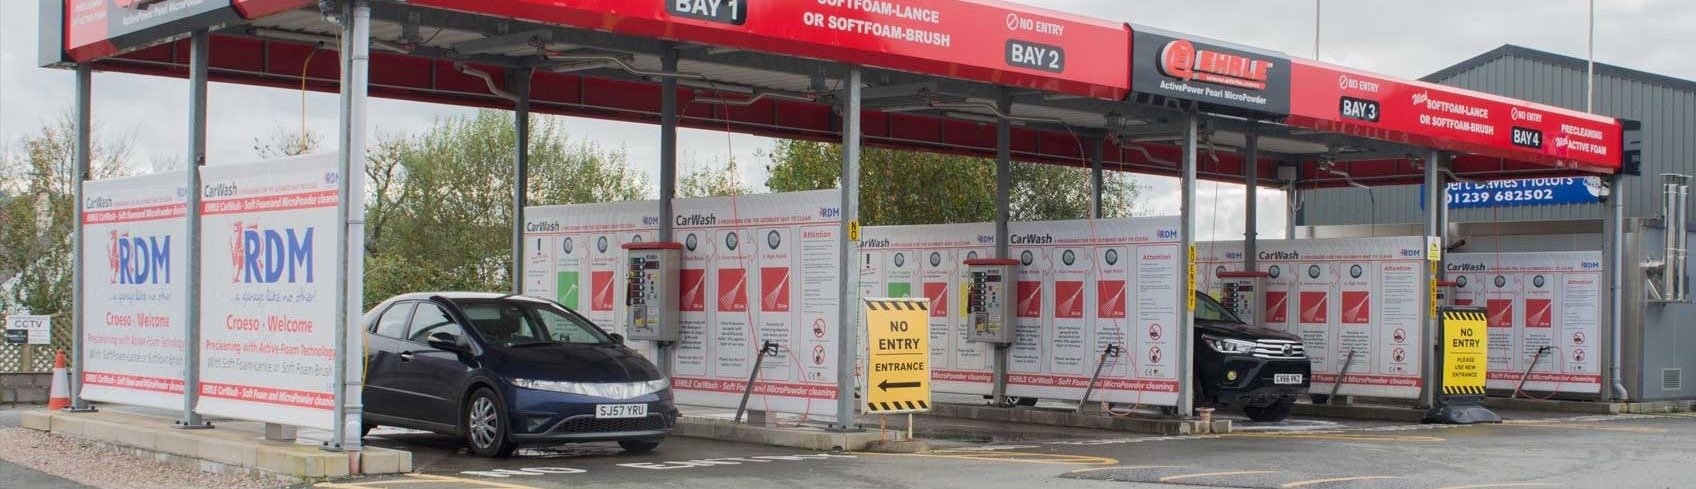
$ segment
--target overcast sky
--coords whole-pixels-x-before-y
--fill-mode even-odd
[[[1506,43],[1581,57],[1585,55],[1587,0],[1332,0],[1323,3],[1322,60],[1401,77],[1416,78]],[[1299,57],[1313,56],[1315,0],[1017,0],[1024,3],[1100,18],[1138,23],[1280,51]],[[1685,0],[1597,0],[1597,61],[1688,79],[1696,79],[1696,41],[1691,38],[1696,19],[1696,2]],[[94,119],[98,138],[131,138],[143,166],[181,161],[187,141],[186,81],[97,72],[94,93]],[[37,1],[0,0],[0,141],[14,149],[18,140],[71,108],[74,79],[71,72],[36,68]],[[294,91],[214,84],[210,93],[209,165],[251,161],[255,140],[301,125],[301,93]],[[566,126],[572,136],[627,150],[632,161],[652,175],[657,174],[657,126],[569,118]],[[753,154],[771,143],[767,139],[684,129],[680,146],[691,150],[679,158],[686,164],[721,161],[733,153],[743,163],[743,177],[757,186],[764,181],[763,165]],[[375,99],[371,101],[371,130],[374,134],[415,131],[429,126],[436,118],[470,113],[468,109]],[[1242,188],[1234,185],[1202,184],[1199,235],[1240,236]],[[335,95],[308,93],[305,118],[311,130],[333,138],[336,120]],[[1176,187],[1169,178],[1143,177],[1138,180],[1151,188],[1140,208],[1159,214],[1177,213]],[[1281,236],[1284,217],[1281,192],[1263,192],[1262,236]]]

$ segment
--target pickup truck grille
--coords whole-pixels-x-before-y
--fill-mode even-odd
[[[1257,341],[1251,353],[1254,357],[1266,359],[1306,359],[1304,345],[1298,341],[1263,339]]]

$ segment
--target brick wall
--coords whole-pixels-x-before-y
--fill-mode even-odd
[[[52,375],[48,373],[2,373],[0,377],[0,404],[43,404],[47,401],[50,391]]]

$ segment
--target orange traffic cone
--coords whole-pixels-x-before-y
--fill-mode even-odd
[[[48,404],[48,408],[52,410],[58,410],[71,407],[71,400],[69,396],[69,383],[67,371],[67,362],[64,354],[62,350],[56,353],[53,371],[53,375]]]

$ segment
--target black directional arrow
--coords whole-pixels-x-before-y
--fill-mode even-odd
[[[887,391],[891,388],[917,388],[921,387],[921,383],[916,381],[912,382],[896,382],[892,383],[886,380],[882,380],[878,386],[882,391]]]

